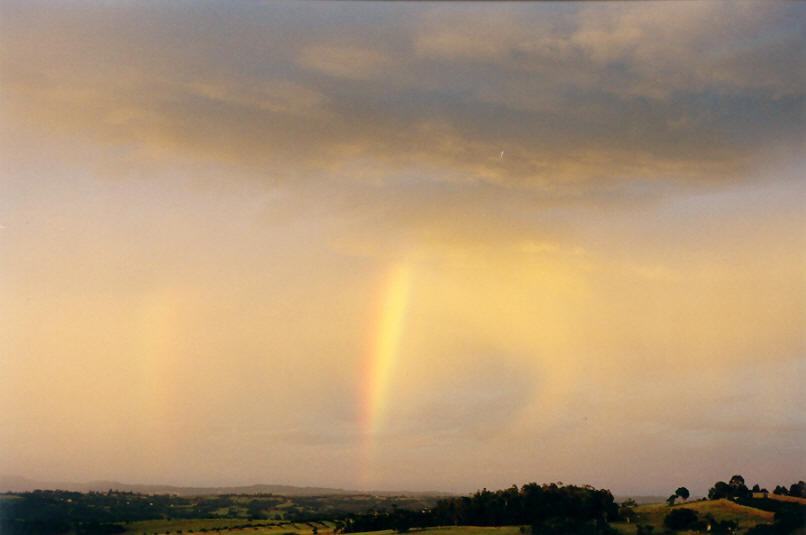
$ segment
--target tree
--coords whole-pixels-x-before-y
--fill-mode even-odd
[[[708,498],[713,500],[723,498],[740,498],[749,497],[751,494],[750,490],[746,487],[744,478],[740,475],[735,475],[731,477],[728,484],[722,481],[717,482],[708,492]]]
[[[731,489],[729,485],[723,481],[717,481],[714,485],[708,492],[708,498],[713,500],[730,497],[731,493]]]
[[[796,497],[806,498],[806,482],[801,480],[797,483],[793,483],[790,487],[789,491],[789,495]]]
[[[698,521],[698,516],[697,512],[691,509],[683,508],[676,508],[664,517],[664,525],[670,529],[679,531],[688,530]]]
[[[620,518],[624,520],[628,523],[631,523],[637,516],[633,508],[634,503],[635,504],[634,500],[630,500],[623,502],[618,512]]]
[[[679,487],[675,492],[676,495],[680,497],[684,501],[688,499],[690,495],[689,490],[685,487]]]
[[[788,495],[789,493],[787,489],[783,486],[781,485],[777,485],[774,490],[772,494],[779,495]]]
[[[672,506],[673,506],[678,495],[674,494],[668,497],[666,501],[667,505]]]
[[[737,488],[741,486],[745,485],[745,481],[743,477],[740,475],[736,475],[732,476],[728,484],[733,488]]]
[[[733,475],[728,484],[731,489],[731,497],[744,497],[748,496],[751,492],[746,487],[744,478],[740,475]]]
[[[396,508],[392,515],[392,528],[399,533],[405,533],[409,531],[413,523],[412,520],[412,515],[408,511],[400,510]]]
[[[730,520],[718,521],[711,515],[707,515],[704,523],[705,525],[706,531],[708,531],[713,535],[718,535],[727,534],[735,532],[738,527],[738,522]]]

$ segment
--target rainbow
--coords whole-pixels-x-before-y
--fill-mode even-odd
[[[391,265],[384,277],[376,317],[374,322],[363,383],[364,387],[362,403],[362,429],[365,441],[365,465],[368,471],[373,461],[374,447],[377,437],[383,426],[389,386],[397,359],[411,291],[411,266],[407,262]]]
[[[161,289],[143,295],[135,314],[133,324],[137,330],[136,343],[133,347],[135,360],[138,365],[138,374],[132,378],[138,385],[139,398],[137,419],[131,422],[132,432],[140,433],[143,439],[152,444],[159,440],[163,451],[177,446],[174,441],[179,440],[167,417],[177,400],[175,377],[183,372],[180,368],[181,358],[186,352],[184,332],[188,332],[184,321],[189,304],[186,295],[179,289]]]

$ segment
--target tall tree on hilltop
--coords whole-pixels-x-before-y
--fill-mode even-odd
[[[806,482],[801,480],[797,483],[793,483],[790,487],[789,491],[789,495],[795,497],[806,498]]]
[[[744,478],[740,475],[733,475],[728,484],[731,489],[731,497],[744,497],[750,494],[750,491],[746,487]]]
[[[717,481],[714,485],[708,492],[708,499],[714,500],[723,498],[727,498],[731,496],[731,488],[728,484],[723,481]]]

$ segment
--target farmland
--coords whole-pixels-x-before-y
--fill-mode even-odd
[[[118,533],[137,535],[164,535],[197,534],[330,535],[362,532],[382,534],[420,532],[436,535],[640,535],[678,533],[734,533],[738,535],[802,534],[804,522],[803,482],[790,486],[792,496],[749,491],[740,476],[734,476],[729,485],[718,481],[709,493],[724,496],[689,500],[689,491],[682,487],[663,504],[638,504],[632,500],[616,503],[610,491],[589,486],[529,483],[494,491],[482,490],[468,496],[377,496],[369,494],[318,496],[281,496],[269,494],[230,494],[193,496],[143,494],[110,490],[106,492],[38,491],[0,494],[0,517],[2,532],[12,535],[96,535]]]
[[[738,529],[736,533],[741,534],[759,524],[772,524],[774,513],[738,504],[726,499],[698,501],[682,504],[671,507],[665,504],[654,504],[640,505],[635,508],[636,518],[629,523],[623,521],[611,523],[611,526],[617,529],[619,533],[631,535],[637,533],[637,526],[642,525],[652,526],[656,534],[664,531],[664,519],[669,512],[677,508],[684,508],[694,510],[702,517],[710,516],[719,522],[728,521],[736,522]]]

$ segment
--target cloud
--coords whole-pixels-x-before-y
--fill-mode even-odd
[[[226,105],[240,106],[250,110],[257,110],[274,113],[284,113],[296,116],[307,116],[314,115],[316,111],[321,111],[328,99],[322,93],[288,80],[270,80],[255,86],[249,86],[245,87],[237,83],[219,84],[202,81],[190,84],[189,91],[198,95]]]
[[[779,152],[794,154],[799,136],[801,37],[786,17],[798,15],[800,5],[661,4],[614,7],[498,6],[457,11],[454,6],[415,9],[389,31],[388,46],[359,23],[344,22],[315,42],[286,28],[283,39],[247,41],[227,30],[214,28],[204,41],[227,44],[207,54],[193,48],[192,20],[204,20],[205,10],[179,25],[183,45],[164,53],[162,46],[169,34],[157,11],[146,9],[125,23],[128,41],[107,30],[88,35],[69,9],[48,13],[48,24],[27,24],[40,15],[18,7],[6,23],[11,37],[3,54],[7,94],[3,112],[21,128],[100,141],[130,151],[118,167],[129,175],[140,157],[145,162],[162,153],[263,172],[268,183],[291,183],[313,174],[344,182],[391,185],[412,180],[490,183],[501,188],[538,191],[546,197],[635,197],[636,192],[664,192],[706,182],[741,180]],[[59,37],[59,50],[48,49],[48,40],[16,31],[25,25]],[[153,43],[131,32],[153,16]],[[111,19],[108,27],[124,29],[123,20]],[[97,18],[107,11],[97,6],[89,11]],[[382,11],[375,15],[387,27]]]
[[[667,98],[677,92],[694,92],[709,91],[719,93],[761,92],[777,96],[801,94],[800,74],[782,67],[788,62],[803,62],[794,52],[801,38],[793,25],[781,23],[783,17],[796,16],[800,8],[791,11],[785,6],[744,3],[718,3],[695,5],[669,3],[654,9],[635,5],[612,11],[595,6],[581,13],[581,24],[571,38],[598,66],[622,65],[627,72],[618,86],[612,88],[623,94],[659,98]],[[772,34],[766,32],[777,25],[779,30]]]
[[[541,89],[568,88],[590,92],[604,91],[623,98],[639,97],[665,100],[677,93],[717,92],[721,93],[762,92],[778,97],[801,94],[802,76],[799,69],[781,68],[788,63],[802,64],[798,51],[802,38],[794,21],[801,14],[801,7],[768,4],[715,2],[695,5],[683,2],[668,2],[658,5],[585,6],[578,9],[508,10],[490,7],[461,11],[438,7],[427,13],[421,28],[415,35],[415,49],[421,56],[438,61],[460,61],[490,65],[500,72],[527,72],[538,78]],[[522,105],[530,105],[528,97]]]
[[[0,406],[9,407],[5,463],[59,469],[63,437],[86,431],[69,470],[97,470],[97,457],[140,478],[216,473],[354,487],[361,464],[360,385],[373,337],[383,271],[393,262],[410,264],[413,282],[390,399],[389,427],[378,437],[377,481],[386,486],[475,488],[536,478],[575,479],[617,488],[669,462],[723,447],[740,422],[774,420],[748,429],[748,441],[731,451],[775,453],[749,444],[779,430],[775,448],[802,432],[790,383],[804,354],[802,131],[802,35],[793,30],[804,14],[799,4],[632,4],[613,6],[538,3],[455,6],[396,3],[233,4],[223,22],[218,4],[198,2],[191,12],[159,4],[57,6],[27,2],[3,7],[2,202],[4,275],[3,376],[9,379]]]
[[[304,48],[301,52],[298,61],[305,67],[331,76],[359,80],[373,79],[383,76],[384,68],[388,65],[389,61],[385,55],[376,49],[372,49],[358,46],[336,44],[334,45],[315,45]]]

